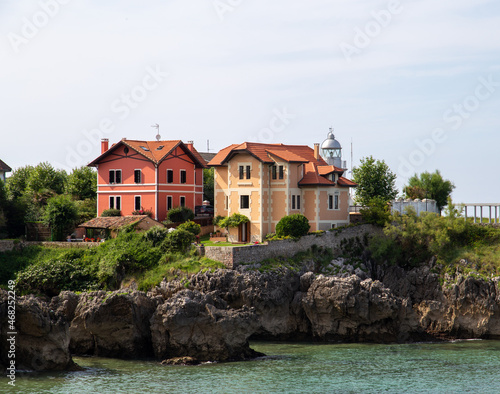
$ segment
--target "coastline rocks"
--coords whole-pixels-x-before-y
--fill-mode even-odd
[[[156,303],[142,292],[136,291],[129,292],[117,291],[110,293],[102,291],[81,294],[70,328],[71,341],[70,348],[73,353],[80,355],[93,355],[105,357],[114,357],[123,359],[134,358],[145,358],[153,356],[149,321],[156,308]]]
[[[151,329],[154,352],[157,359],[169,359],[177,357],[193,357],[200,361],[218,361],[243,360],[256,357],[261,355],[248,347],[248,339],[258,326],[258,319],[254,310],[244,307],[238,310],[228,309],[225,301],[213,293],[203,294],[197,291],[185,290],[179,292],[159,306],[151,319]]]
[[[417,331],[417,319],[412,319],[411,302],[394,296],[381,282],[370,279],[362,280],[356,275],[346,278],[342,278],[319,275],[312,283],[302,302],[307,317],[311,322],[313,336],[320,339],[350,341],[396,342],[407,336],[409,332]]]
[[[19,297],[15,305],[15,343],[15,354],[16,368],[22,370],[49,371],[75,370],[79,368],[73,361],[69,349],[70,336],[67,323],[63,315],[53,312],[49,307],[47,303],[33,296]],[[8,353],[10,344],[7,339],[13,337],[7,333],[12,331],[9,327],[7,316],[8,294],[4,291],[0,291],[1,355],[1,363],[5,366],[9,364]]]

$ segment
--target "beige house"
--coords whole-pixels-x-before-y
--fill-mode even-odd
[[[357,184],[343,177],[344,169],[328,164],[320,155],[318,143],[313,149],[307,146],[296,145],[268,144],[246,142],[228,146],[220,151],[207,165],[214,167],[214,205],[215,215],[229,216],[236,212],[246,215],[251,222],[230,231],[231,239],[242,242],[261,241],[267,234],[275,231],[275,226],[282,217],[290,214],[301,213],[309,219],[311,231],[324,230],[349,223],[349,189]]]

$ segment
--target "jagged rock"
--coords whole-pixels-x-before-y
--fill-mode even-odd
[[[331,339],[347,341],[364,341],[387,342],[398,341],[402,336],[406,336],[407,332],[400,332],[401,322],[404,321],[406,329],[417,331],[416,320],[412,322],[410,305],[394,295],[378,281],[370,279],[362,280],[354,274],[348,278],[330,277],[319,275],[311,285],[305,297],[301,300],[306,314],[311,323],[313,336],[322,339]]]
[[[73,320],[76,308],[78,304],[79,300],[79,296],[74,293],[70,291],[62,291],[58,296],[52,297],[49,307],[54,310],[56,314],[60,314],[64,316],[69,324]]]
[[[73,362],[69,349],[70,338],[67,322],[62,315],[51,311],[47,303],[33,296],[19,297],[15,303],[15,329],[12,330],[8,321],[8,295],[6,291],[0,290],[0,315],[1,333],[0,356],[2,365],[7,366],[10,361],[8,357],[11,339],[15,354],[16,368],[24,370],[49,371],[68,370],[74,370],[80,368]],[[10,335],[9,332],[16,332],[16,335]]]
[[[203,294],[197,291],[185,290],[176,294],[158,307],[151,320],[151,331],[155,356],[159,359],[178,357],[193,357],[201,361],[218,361],[241,360],[255,357],[261,355],[248,347],[248,339],[255,331],[259,324],[254,310],[244,307],[238,310],[228,309],[226,302],[213,293]]]
[[[200,363],[196,358],[190,357],[174,357],[176,358],[167,359],[162,361],[161,364],[164,365],[199,365]]]
[[[143,292],[135,291],[128,292],[121,290],[110,293],[100,291],[82,294],[75,312],[75,316],[71,323],[70,329],[71,341],[70,348],[73,353],[81,355],[91,355],[121,358],[145,358],[153,356],[149,321],[156,308],[156,303]]]
[[[229,307],[237,309],[245,305],[254,308],[260,319],[260,326],[255,335],[259,338],[286,339],[297,339],[301,336],[305,339],[310,331],[310,327],[302,309],[291,308],[301,284],[299,274],[286,269],[281,272],[273,273],[246,272],[242,273],[231,270],[218,270],[196,275],[191,278],[191,287],[201,292],[214,291],[227,302]]]

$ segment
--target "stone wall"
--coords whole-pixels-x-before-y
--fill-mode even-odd
[[[366,232],[371,235],[379,231],[381,229],[365,224],[352,227],[342,228],[332,231],[328,231],[322,234],[315,234],[302,237],[298,241],[290,240],[286,240],[272,241],[266,244],[259,244],[247,246],[224,247],[222,246],[205,246],[205,256],[211,259],[221,262],[231,269],[243,263],[257,263],[269,258],[282,257],[291,257],[301,251],[305,251],[315,245],[326,248],[333,249],[338,248],[342,240],[358,236],[362,238]]]

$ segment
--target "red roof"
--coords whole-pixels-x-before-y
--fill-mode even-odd
[[[208,164],[210,166],[218,166],[222,165],[233,157],[236,153],[248,153],[255,157],[262,162],[267,163],[272,163],[275,161],[270,157],[273,155],[287,162],[314,162],[320,165],[326,165],[326,162],[320,157],[319,159],[315,159],[313,149],[305,145],[264,144],[260,143],[246,142],[241,144],[233,144],[221,150]]]
[[[152,141],[143,141],[122,139],[121,141],[113,145],[105,152],[89,164],[89,166],[94,166],[119,147],[123,145],[127,146],[156,164],[158,164],[166,158],[176,147],[180,146],[186,153],[189,156],[193,159],[193,162],[201,167],[206,167],[206,162],[196,150],[193,146],[192,151],[180,140]]]
[[[0,171],[7,172],[13,171],[12,170],[6,163],[1,160],[0,161]]]
[[[246,142],[241,144],[234,144],[227,147],[218,152],[216,156],[207,164],[210,166],[219,166],[223,165],[227,162],[235,155],[239,153],[248,153],[264,163],[274,163],[276,158],[288,162],[304,163],[304,175],[297,185],[302,186],[339,186],[343,187],[358,186],[353,182],[340,176],[344,173],[343,169],[328,164],[320,156],[317,160],[314,156],[314,150],[308,146],[300,145],[268,144]],[[332,173],[339,174],[338,182],[336,183],[326,178],[326,176]]]

